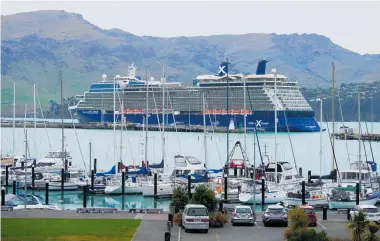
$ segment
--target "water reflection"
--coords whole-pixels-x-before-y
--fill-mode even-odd
[[[161,208],[167,212],[171,200],[155,200],[151,197],[145,197],[145,198],[141,195],[137,195],[115,196],[93,195],[87,195],[87,207],[97,207],[116,208],[120,210],[124,210],[134,208]],[[62,200],[61,192],[49,192],[49,204],[57,205],[59,207],[63,209],[74,210],[78,208],[83,207],[83,191],[76,191],[64,192],[63,198]],[[45,191],[34,191],[28,190],[28,194],[33,194],[39,196],[42,202],[45,202]],[[16,194],[20,194],[24,193],[24,190],[18,189]],[[8,188],[8,193],[12,193],[12,188]]]

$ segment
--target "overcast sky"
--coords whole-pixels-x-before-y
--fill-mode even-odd
[[[280,2],[223,2],[219,1],[203,2],[123,2],[93,1],[71,2],[65,1],[47,2],[25,1],[21,2],[11,1],[2,2],[1,15],[7,15],[22,12],[51,9],[68,11],[82,14],[85,19],[104,29],[119,28],[137,35],[147,35],[164,37],[173,36],[186,36],[228,34],[261,33],[279,33],[283,34],[298,33],[315,33],[327,36],[334,42],[350,50],[361,53],[380,53],[380,1],[374,2]]]

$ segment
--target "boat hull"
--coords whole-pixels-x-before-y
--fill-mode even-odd
[[[305,199],[305,202],[309,205],[316,207],[328,206],[328,201],[327,197],[325,198],[319,198]],[[284,201],[285,205],[292,206],[297,206],[302,205],[302,199],[294,198],[286,198]]]
[[[278,131],[283,132],[287,132],[289,127],[289,132],[313,132],[321,130],[314,116],[315,116],[314,111],[285,111],[278,111]],[[255,111],[253,114],[247,115],[247,129],[252,130],[255,128],[262,129],[266,131],[274,131],[274,111]],[[76,117],[80,123],[91,123],[98,122],[113,123],[114,114],[109,112],[102,114],[101,110],[76,110]],[[206,118],[206,124],[210,126],[212,121],[214,126],[226,127],[230,125],[230,120],[233,119],[236,129],[243,128],[244,124],[244,115],[236,114],[227,115],[225,114],[216,114],[214,115],[210,115],[210,118]],[[182,113],[174,115],[168,114],[165,121],[169,124],[173,124],[174,122],[178,125],[203,125],[203,118],[202,114],[196,112],[192,113]],[[142,124],[145,114],[124,114],[128,122]],[[158,118],[161,123],[162,121],[162,116],[152,113],[148,120],[148,124],[158,124]]]
[[[265,196],[264,204],[276,204],[282,201],[286,198],[285,194],[281,192],[268,192],[270,193],[266,193]],[[243,193],[239,194],[239,201],[244,202],[242,203],[253,204],[254,202],[254,195],[253,195],[250,193]],[[262,202],[262,200],[261,193],[257,193],[256,192],[255,197],[256,204],[261,204]]]
[[[356,202],[355,200],[347,201],[341,201],[329,200],[329,208],[332,209],[346,209],[350,208],[351,209],[355,207],[356,206]],[[377,198],[374,198],[370,199],[360,200],[359,203],[361,205],[375,205],[377,201]]]

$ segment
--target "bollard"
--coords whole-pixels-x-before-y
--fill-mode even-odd
[[[8,180],[9,182],[8,178],[9,180],[9,167],[7,164],[6,166],[5,181],[5,186],[8,187],[9,185]]]
[[[191,177],[192,176],[188,175],[188,198],[191,199]]]
[[[224,200],[227,201],[228,199],[228,180],[227,175],[225,175],[224,180]]]
[[[347,208],[347,220],[350,220],[351,219],[350,214],[350,210],[351,209]]]
[[[302,176],[302,167],[299,167],[299,176]]]
[[[356,186],[356,205],[359,205],[359,196],[360,192],[359,188],[359,184],[357,181]]]
[[[237,177],[237,166],[235,166],[234,169],[234,177]]]
[[[86,208],[87,206],[87,193],[88,185],[85,185],[83,189],[83,208]]]
[[[154,173],[154,196],[156,199],[157,195],[157,173]]]
[[[125,170],[122,170],[122,193],[121,193],[124,197],[125,193],[125,178],[126,174],[125,176]]]
[[[262,190],[262,193],[261,191],[262,196],[261,199],[262,197],[261,203],[262,207],[262,211],[264,211],[265,197],[265,179],[263,175],[262,180],[262,184],[261,182],[262,188],[261,186]]]
[[[45,186],[45,204],[48,205],[49,203],[49,183],[50,182],[46,181]]]
[[[97,171],[97,160],[98,159],[94,158],[94,168],[93,169],[96,174]]]
[[[165,241],[170,241],[170,234],[167,230],[165,233]]]
[[[16,184],[17,186],[16,180],[13,180],[13,186],[12,184],[13,191],[13,195],[16,195]]]
[[[308,170],[308,183],[311,183],[311,170]]]
[[[170,213],[168,215],[168,221],[173,222],[173,215],[174,214]]]
[[[5,206],[5,188],[4,185],[1,189],[1,206]]]
[[[36,167],[32,166],[32,189],[34,189],[35,185],[35,168]]]
[[[305,181],[302,181],[302,205],[305,205],[306,204],[305,197]]]
[[[327,220],[327,207],[323,207],[323,220]]]
[[[94,170],[91,170],[91,190],[94,191],[94,178],[95,174]]]

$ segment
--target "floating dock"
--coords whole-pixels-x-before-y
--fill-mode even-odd
[[[104,124],[98,123],[64,123],[63,126],[66,129],[96,129],[113,130],[113,124],[102,123]],[[165,127],[165,131],[172,132],[204,132],[203,126],[198,126],[178,125],[176,126],[172,125],[166,126]],[[49,122],[45,123],[37,123],[35,128],[62,128],[62,123],[54,123]],[[207,128],[207,132],[225,133],[227,128],[223,127],[214,127],[213,129]],[[129,130],[138,130],[142,131],[145,128],[141,125],[127,124],[126,129]],[[149,125],[149,131],[160,131],[160,125]],[[1,123],[1,127],[6,127],[13,128],[13,123]],[[25,123],[25,128],[34,128],[34,123],[29,122]],[[234,130],[230,130],[231,133],[243,133],[243,129],[236,129]],[[16,123],[15,126],[17,128],[24,128],[24,123]],[[120,130],[121,126],[117,124],[116,129]]]
[[[359,135],[357,134],[351,134],[337,133],[333,135],[335,136],[335,138],[339,140],[357,140],[359,139]],[[380,134],[362,134],[360,139],[364,141],[372,141],[379,142],[380,140]]]

